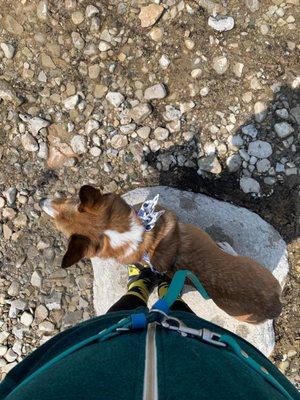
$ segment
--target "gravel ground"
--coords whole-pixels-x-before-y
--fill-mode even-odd
[[[300,277],[297,200],[299,195],[299,156],[296,149],[300,123],[299,0],[250,0],[214,2],[210,0],[167,0],[163,1],[115,0],[96,1],[93,5],[87,0],[0,0],[0,239],[0,369],[2,377],[27,354],[61,330],[93,315],[92,302],[92,272],[89,262],[82,262],[66,271],[59,268],[66,242],[53,228],[38,206],[39,199],[47,195],[73,194],[86,182],[100,186],[106,192],[117,191],[121,193],[138,186],[162,184],[203,193],[252,209],[274,225],[289,244],[291,271],[284,293],[284,312],[276,322],[277,342],[273,360],[291,381],[299,385],[299,297]]]

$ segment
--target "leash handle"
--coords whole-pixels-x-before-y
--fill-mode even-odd
[[[191,281],[197,290],[205,300],[211,299],[209,295],[199,280],[191,271],[187,270],[178,270],[174,275],[172,281],[166,294],[162,299],[167,303],[168,307],[171,307],[181,293],[187,278]]]

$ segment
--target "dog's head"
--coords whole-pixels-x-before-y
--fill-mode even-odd
[[[130,217],[132,213],[132,209],[119,195],[113,194],[103,194],[97,189],[89,185],[81,186],[78,197],[74,198],[66,198],[52,199],[44,198],[40,200],[40,207],[53,219],[57,229],[63,233],[69,239],[69,243],[67,251],[62,260],[62,267],[65,268],[74,264],[84,257],[94,257],[100,253],[104,244],[104,233],[107,229],[111,229],[116,226],[120,229],[125,231],[130,224]]]

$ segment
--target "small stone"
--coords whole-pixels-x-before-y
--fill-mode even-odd
[[[136,128],[136,124],[132,123],[130,124],[128,124],[120,126],[120,130],[123,134],[127,134],[126,135],[134,132]]]
[[[89,77],[92,79],[97,79],[100,73],[100,66],[97,64],[95,64],[89,67]]]
[[[185,40],[185,46],[190,50],[194,49],[195,45],[195,42],[192,40],[188,38],[188,39]]]
[[[271,165],[270,161],[267,159],[260,159],[256,164],[256,168],[258,172],[264,173],[268,171],[270,169]]]
[[[70,143],[71,146],[73,151],[78,155],[83,154],[87,151],[86,144],[86,140],[83,136],[79,135],[74,135]]]
[[[0,209],[4,207],[5,205],[5,199],[2,197],[0,197]],[[150,131],[149,132],[150,134]]]
[[[170,60],[166,55],[162,55],[159,61],[161,67],[165,69],[170,65]]]
[[[163,141],[167,139],[169,137],[169,133],[168,129],[160,127],[159,127],[155,129],[153,133],[154,133],[155,139],[160,140],[158,141]]]
[[[233,173],[234,172],[238,171],[242,164],[242,162],[241,158],[239,154],[235,154],[230,156],[226,159],[226,164],[229,172]]]
[[[12,231],[8,225],[7,224],[3,224],[2,228],[3,230],[3,235],[5,240],[9,240],[11,237],[13,232]]]
[[[26,302],[22,300],[18,299],[11,301],[11,304],[9,312],[9,317],[12,318],[16,318],[19,312],[24,310],[26,306]]]
[[[224,56],[213,57],[213,68],[216,72],[217,74],[221,75],[225,73],[227,71],[228,67],[228,61],[226,57]]]
[[[36,140],[31,134],[27,133],[25,133],[25,134],[21,136],[21,142],[23,146],[26,151],[35,152],[39,150],[38,142]]]
[[[41,57],[41,63],[43,67],[51,69],[55,69],[56,67],[56,66],[53,61],[51,57],[48,55],[44,53],[41,53],[40,59]]]
[[[139,18],[141,22],[141,27],[145,27],[143,28],[149,27],[155,24],[162,14],[165,8],[161,5],[155,4],[151,4],[149,5],[141,8],[140,15],[139,13]]]
[[[53,323],[49,321],[45,321],[41,322],[38,326],[39,330],[45,332],[53,332],[55,329],[55,327]]]
[[[160,42],[162,40],[164,31],[162,28],[154,27],[150,32],[149,37],[150,35],[151,39],[155,41],[156,42]]]
[[[24,312],[21,316],[20,321],[22,324],[28,327],[32,324],[33,320],[33,316],[28,312]]]
[[[4,356],[4,355],[7,351],[7,347],[8,346],[0,345],[0,357]],[[1,370],[1,366],[0,364],[0,368]]]
[[[299,105],[295,107],[290,110],[291,115],[294,119],[298,125],[299,127],[300,125],[300,105]]]
[[[48,17],[48,4],[47,0],[40,0],[37,6],[37,17],[42,21],[46,21]]]
[[[272,153],[272,147],[269,142],[258,140],[257,140],[250,143],[248,149],[248,154],[254,156],[258,158],[265,158],[269,157]]]
[[[9,337],[10,333],[5,331],[0,331],[0,344],[4,343],[7,339]]]
[[[39,142],[39,150],[37,154],[38,157],[42,159],[47,159],[49,154],[48,149],[48,147],[46,143],[45,142],[41,142],[40,144]]]
[[[24,30],[22,26],[18,21],[8,14],[4,16],[1,21],[4,28],[6,30],[13,35],[18,35],[18,36],[22,35]]]
[[[34,136],[37,136],[40,130],[49,126],[50,124],[50,122],[42,118],[38,117],[34,117],[32,118],[25,115],[20,114],[20,119],[26,123],[28,131]]]
[[[269,26],[267,24],[263,24],[260,26],[260,30],[262,34],[263,35],[267,35],[269,31]]]
[[[71,96],[65,99],[64,102],[64,107],[69,110],[71,110],[75,108],[78,103],[79,103],[80,99],[79,95],[76,94],[76,95]]]
[[[233,18],[229,16],[219,15],[215,15],[217,16],[210,16],[208,20],[208,25],[219,32],[221,32],[228,31],[233,29],[235,23]]]
[[[81,50],[84,48],[85,44],[85,42],[82,37],[78,32],[72,32],[71,35],[72,40],[73,44],[76,49]]]
[[[166,121],[174,121],[180,119],[182,114],[180,110],[176,107],[171,105],[167,105],[165,108],[166,111],[165,112],[163,116]]]
[[[283,164],[277,162],[275,167],[275,171],[278,173],[281,173],[285,171],[285,168]]]
[[[244,177],[240,179],[240,186],[244,193],[259,193],[260,191],[260,185],[255,179],[247,177]]]
[[[151,130],[151,128],[146,126],[147,127],[142,127],[137,130],[137,132],[138,136],[145,140],[149,137]]]
[[[61,303],[62,293],[54,290],[50,293],[50,295],[45,297],[45,303],[47,307],[50,311],[54,310],[58,310],[61,309]]]
[[[280,138],[285,138],[294,132],[294,129],[289,123],[285,122],[279,122],[281,123],[276,123],[274,126],[275,131]]]
[[[97,98],[102,98],[107,94],[108,88],[106,85],[98,84],[96,86],[95,84],[94,95]]]
[[[298,354],[296,350],[289,350],[287,353],[287,357],[290,358],[292,358]]]
[[[195,79],[199,78],[202,74],[202,70],[199,68],[195,68],[197,69],[193,69],[191,73],[191,77],[194,79]]]
[[[117,92],[108,92],[106,96],[106,100],[109,101],[110,104],[117,108],[118,107],[124,102],[125,98],[121,93]]]
[[[243,75],[242,74],[244,68],[244,64],[242,63],[235,63],[232,68],[235,75],[239,78]]]
[[[32,285],[39,288],[42,286],[42,276],[40,272],[38,271],[34,271],[31,276],[31,285]]]
[[[108,43],[104,41],[100,41],[99,45],[98,47],[101,52],[105,52],[109,50],[110,48],[111,50],[111,45]]]
[[[242,129],[242,133],[253,138],[255,138],[257,136],[258,132],[255,126],[256,125],[250,124],[245,126]]]
[[[158,141],[154,139],[150,141],[149,144],[150,150],[153,152],[157,152],[160,148],[161,147]]]
[[[94,157],[99,157],[101,154],[101,149],[98,147],[95,146],[90,149],[90,154]]]
[[[8,295],[14,297],[18,296],[20,288],[20,286],[19,282],[15,281],[13,281],[9,287],[7,291]]]
[[[10,348],[9,350],[8,348],[8,350],[4,356],[5,359],[10,363],[16,360],[18,355]]]
[[[12,59],[14,55],[15,51],[15,47],[10,44],[4,43],[3,42],[0,44],[2,51],[3,51],[6,58],[8,59]]]
[[[260,123],[264,121],[267,115],[267,107],[266,103],[265,103],[261,101],[257,101],[254,106],[254,110],[255,118],[256,122]]]
[[[165,86],[162,84],[156,84],[156,85],[149,87],[145,90],[144,97],[146,100],[161,99],[165,98],[167,94],[167,92]]]
[[[200,95],[203,97],[207,96],[209,92],[209,88],[207,87],[203,87],[200,91]]]
[[[259,0],[245,0],[245,3],[248,9],[252,12],[258,11],[260,7],[260,5]]]
[[[96,120],[92,119],[88,121],[87,121],[85,125],[85,132],[88,136],[89,135],[93,132],[99,129],[100,125],[100,123]]]
[[[198,173],[202,171],[211,172],[209,173],[217,174],[221,173],[222,169],[218,159],[215,154],[210,154],[209,156],[200,158],[198,161],[199,170]]]
[[[85,12],[85,16],[88,18],[90,18],[94,16],[99,13],[99,12],[98,8],[93,5],[88,5],[86,8]]]
[[[117,134],[118,135],[113,136],[111,140],[111,145],[114,149],[118,149],[126,147],[128,143],[127,137],[125,135],[121,135]]]
[[[23,213],[21,213],[14,219],[13,223],[15,227],[20,228],[27,226],[28,220],[27,215]]]
[[[16,105],[20,105],[22,102],[17,95],[15,91],[9,83],[4,80],[0,80],[0,99],[2,99],[6,102],[10,102]]]
[[[280,362],[280,363],[278,367],[279,369],[282,373],[282,374],[286,374],[287,371],[289,367],[290,363],[288,360],[287,360]]]
[[[294,168],[287,168],[285,171],[286,176],[295,175],[299,174],[298,173],[298,171],[296,167],[292,167]]]
[[[41,82],[45,82],[43,83],[47,82],[47,77],[46,75],[42,70],[38,75],[37,79]]]
[[[12,188],[8,188],[3,194],[5,197],[9,205],[13,205],[15,202],[17,193],[17,189],[14,187],[10,187]]]
[[[289,118],[289,114],[287,109],[283,108],[281,109],[277,109],[276,111],[276,115],[282,119],[287,119]]]
[[[42,304],[38,306],[35,311],[35,319],[40,322],[45,320],[48,316],[48,312],[47,308],[43,305]]]
[[[76,11],[71,14],[71,15],[72,22],[76,25],[77,25],[81,24],[84,20],[84,14],[80,11]]]
[[[135,121],[135,123],[139,124],[145,120],[152,112],[152,110],[151,106],[147,103],[142,103],[132,108],[130,114],[131,118]]]

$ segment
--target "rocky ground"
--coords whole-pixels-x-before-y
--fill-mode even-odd
[[[273,360],[292,382],[299,384],[299,289],[300,285],[299,242],[297,238],[299,158],[297,153],[300,119],[300,47],[299,28],[300,0],[250,0],[214,2],[210,0],[143,0],[103,0],[92,3],[86,0],[0,0],[0,262],[0,370],[3,376],[27,354],[61,330],[92,316],[92,275],[89,263],[81,262],[67,271],[59,268],[66,242],[53,228],[38,206],[39,198],[49,195],[75,194],[81,185],[88,182],[100,186],[105,192],[116,191],[121,193],[138,186],[162,184],[205,193],[252,209],[274,225],[289,244],[291,271],[284,293],[284,312],[276,323],[277,343]]]

